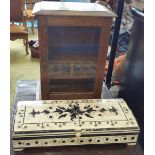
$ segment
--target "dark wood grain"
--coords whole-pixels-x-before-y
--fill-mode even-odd
[[[23,22],[24,16],[23,12],[24,10],[24,0],[10,0],[10,21],[12,22],[16,22],[14,21],[19,22]]]
[[[41,89],[42,99],[49,99],[49,95],[48,80],[47,63],[48,58],[47,57],[48,48],[47,41],[47,19],[46,15],[45,17],[40,16],[38,19],[38,29],[39,35],[38,33],[39,37],[39,49],[40,59],[40,63],[41,79]]]
[[[93,17],[85,16],[64,16],[66,15],[61,16],[57,16],[53,15],[54,16],[48,16],[48,22],[47,20],[48,25],[57,26],[103,26],[105,21],[110,18],[111,20],[111,17],[105,17],[91,16]]]

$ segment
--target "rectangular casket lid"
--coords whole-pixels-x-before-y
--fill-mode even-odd
[[[41,2],[35,3],[34,9],[33,10],[33,14],[36,15],[61,15],[78,16],[94,16],[111,17],[116,17],[116,15],[111,11],[106,8],[106,7],[96,3],[90,3],[72,2],[51,2],[43,1]]]
[[[120,99],[88,99],[86,100],[60,100],[38,101],[26,101],[18,102],[17,106],[17,110],[15,115],[14,122],[13,134],[36,134],[47,133],[47,132],[52,134],[62,132],[69,132],[67,133],[78,131],[85,131],[85,133],[100,132],[104,133],[113,131],[117,132],[122,131],[124,132],[129,131],[133,131],[138,132],[139,128],[137,123],[131,111],[128,107],[124,100]]]

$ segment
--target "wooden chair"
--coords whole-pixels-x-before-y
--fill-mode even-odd
[[[30,21],[32,26],[31,28],[32,30],[33,35],[34,33],[34,17],[36,17],[32,14],[33,6],[33,0],[26,0],[26,1],[28,4],[28,6],[25,10],[26,15],[27,19],[27,21]]]
[[[25,46],[26,54],[30,54],[28,52],[28,33],[27,29],[26,22],[24,15],[24,0],[10,0],[10,23],[11,21],[10,28],[10,40],[15,41],[13,40],[19,39],[23,39],[23,41]],[[22,25],[15,25],[14,22],[15,22],[23,23],[23,27]]]

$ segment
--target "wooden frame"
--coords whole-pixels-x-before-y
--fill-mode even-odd
[[[33,6],[34,4],[32,3],[34,3],[33,0],[26,0],[27,3],[29,3],[28,8],[26,5],[27,8],[24,10],[26,15],[26,20],[31,22],[32,26],[31,25],[32,34],[34,34],[34,17],[36,17],[32,14]]]
[[[61,10],[60,12],[56,11],[50,12],[52,10],[48,10],[38,11],[37,6],[37,4],[35,8],[34,6],[34,12],[36,14],[38,21],[38,25],[39,39],[40,45],[39,49],[40,53],[40,58],[41,80],[41,89],[42,99],[46,100],[47,99],[67,99],[88,98],[101,98],[102,84],[104,77],[104,68],[106,60],[106,56],[108,47],[108,37],[110,33],[111,25],[111,23],[112,19],[115,15],[108,10],[102,14],[100,13],[102,12],[94,12],[94,16],[93,14],[93,10],[89,15],[88,12],[83,11],[74,13],[76,12],[67,11],[67,10],[62,12],[66,14],[67,15],[62,15],[62,14]],[[68,92],[66,93],[62,91],[62,93],[51,93],[49,87],[48,62],[49,64],[48,57],[48,41],[49,39],[48,28],[53,26],[64,27],[86,27],[86,30],[88,27],[92,28],[99,27],[100,31],[99,46],[97,58],[96,62],[95,60],[96,66],[96,77],[94,90],[91,92]],[[72,61],[80,61],[80,58],[76,58],[72,60]],[[62,62],[67,61],[71,61],[71,60],[67,59],[69,60],[64,59]],[[86,62],[91,61],[89,58]],[[57,3],[55,2],[49,2],[52,3]],[[83,61],[81,56],[81,61]],[[54,61],[58,61],[60,60],[56,60]],[[59,3],[61,2],[56,2]],[[67,3],[62,3],[65,4]]]

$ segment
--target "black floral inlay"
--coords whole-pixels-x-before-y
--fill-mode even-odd
[[[30,114],[34,117],[38,114],[42,113],[47,114],[51,113],[47,110],[44,110],[40,112],[41,111],[35,111],[34,108]]]
[[[34,118],[36,114],[40,114],[40,112],[38,110],[37,112],[33,109],[31,113],[29,114],[33,114],[32,115]]]
[[[118,115],[118,112],[116,108],[112,106],[112,108],[108,110],[111,112],[116,113],[114,114]]]
[[[103,113],[107,111],[114,113],[116,114],[114,115],[118,115],[118,110],[114,107],[113,106],[109,109],[105,109],[105,108],[100,109],[100,112],[104,112]]]
[[[63,117],[66,117],[69,112],[70,116],[70,117],[72,121],[77,118],[77,116],[81,115],[79,118],[83,118],[81,116],[84,115],[88,117],[93,118],[90,114],[92,112],[97,110],[94,110],[91,106],[90,108],[90,104],[89,106],[85,106],[83,111],[82,109],[81,111],[79,104],[73,104],[75,105],[70,104],[68,108],[66,108],[58,106],[54,112],[56,112],[60,114],[59,119]]]
[[[75,104],[69,104],[67,108],[61,106],[57,106],[55,111],[52,112],[57,113],[59,114],[59,115],[58,119],[65,118],[68,114],[73,122],[74,118],[75,120],[76,118],[81,120],[83,117],[84,116],[91,118],[95,118],[92,116],[92,112],[96,111],[100,112],[102,112],[98,114],[98,116],[102,117],[104,116],[101,113],[108,112],[113,113],[116,115],[118,115],[118,111],[115,107],[111,106],[111,108],[101,108],[101,109],[97,106],[95,106],[95,110],[93,106],[92,108],[91,105],[84,106],[84,107],[82,110],[78,103],[73,103]],[[44,113],[46,115],[50,114],[51,112],[52,111],[47,110],[39,111],[35,111],[34,108],[30,114],[34,117],[39,114]],[[50,116],[47,116],[52,119],[53,118],[51,114]]]
[[[45,110],[43,111],[41,112],[47,114],[51,113],[47,110]]]

